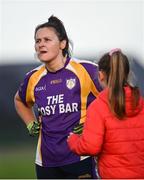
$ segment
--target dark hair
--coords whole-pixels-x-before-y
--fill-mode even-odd
[[[137,87],[132,87],[128,82],[128,77],[130,69],[129,62],[127,56],[125,55],[120,51],[115,51],[117,52],[113,52],[110,56],[110,53],[106,53],[100,60],[98,63],[99,67],[99,70],[104,72],[106,74],[107,80],[108,90],[109,88],[108,94],[108,98],[110,107],[112,111],[119,119],[123,119],[126,113],[125,112],[125,95],[124,86],[126,86],[126,85],[130,87],[132,91],[133,104],[133,108],[135,108],[136,107],[140,96],[139,91]]]
[[[71,51],[69,46],[71,45],[72,47],[72,42],[70,42],[69,37],[68,39],[67,33],[63,24],[63,22],[56,17],[52,15],[52,17],[51,15],[48,19],[48,22],[46,22],[37,26],[35,29],[34,38],[36,38],[36,34],[37,32],[40,28],[51,27],[54,29],[60,41],[66,40],[66,46],[63,50],[62,52],[64,57],[65,56],[67,55],[68,57],[71,55]]]

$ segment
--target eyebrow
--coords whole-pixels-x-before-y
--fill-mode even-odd
[[[50,39],[52,37],[48,36],[43,36],[45,37],[39,38],[35,37],[36,41],[37,40],[41,39],[46,38]]]

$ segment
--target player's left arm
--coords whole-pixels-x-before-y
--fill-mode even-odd
[[[99,93],[99,92],[103,90],[103,89],[99,81],[99,80],[98,76],[99,78],[98,68],[98,64],[94,63],[89,61],[90,62],[84,63],[83,64],[83,65],[87,72],[89,76],[91,81],[90,82],[90,89],[92,93],[96,98],[97,96]]]
[[[92,91],[94,95],[98,96],[97,95],[97,91],[98,93],[102,91],[103,89],[99,81],[98,66],[97,64],[93,63],[93,65],[90,72],[89,72],[92,82],[91,86],[93,91]]]

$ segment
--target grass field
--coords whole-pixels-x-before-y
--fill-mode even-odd
[[[36,178],[35,173],[35,167],[34,163],[35,159],[35,148],[33,147],[29,147],[27,144],[27,148],[26,148],[22,146],[12,147],[0,148],[0,179],[34,179]]]

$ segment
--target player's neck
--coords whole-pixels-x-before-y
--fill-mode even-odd
[[[64,56],[56,58],[55,59],[45,64],[48,71],[51,72],[55,72],[61,69],[65,66],[66,58],[67,57],[62,57]]]

